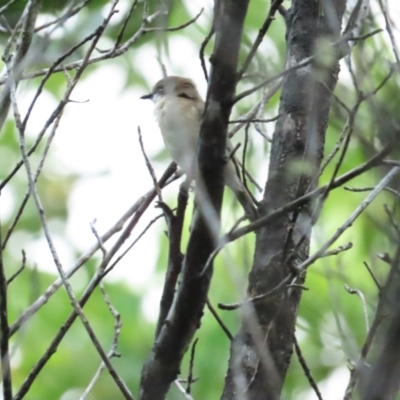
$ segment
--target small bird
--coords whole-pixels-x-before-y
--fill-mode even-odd
[[[205,105],[193,81],[187,78],[176,76],[169,76],[157,82],[150,94],[142,96],[141,99],[151,99],[155,105],[154,112],[156,120],[160,128],[165,145],[172,158],[186,175],[187,182],[194,181],[197,165],[197,159],[196,155],[202,117]],[[235,166],[232,159],[228,159],[224,169],[224,180],[226,185],[232,190],[244,209],[247,217],[251,220],[255,220],[258,215],[257,210],[250,196],[239,177]]]

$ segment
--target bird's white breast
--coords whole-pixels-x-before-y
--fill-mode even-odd
[[[190,100],[185,99],[174,96],[165,96],[156,102],[155,111],[155,116],[160,128],[164,142],[173,159],[180,167],[184,173],[191,175],[194,173],[194,167],[196,158],[197,144],[200,127],[200,116],[198,111]]]

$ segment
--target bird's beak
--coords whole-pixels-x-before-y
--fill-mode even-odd
[[[141,96],[140,99],[148,99],[152,100],[153,96],[153,93],[149,93],[149,94]]]

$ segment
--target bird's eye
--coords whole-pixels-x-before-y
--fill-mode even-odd
[[[165,89],[161,86],[160,86],[156,88],[156,93],[161,94],[163,94],[164,90]]]
[[[189,82],[185,82],[183,85],[184,88],[193,88],[193,85]]]

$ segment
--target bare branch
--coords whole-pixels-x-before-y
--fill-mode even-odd
[[[2,243],[1,228],[0,230],[0,355],[0,359],[2,383],[2,396],[4,400],[12,400],[13,397],[12,392],[12,382],[9,347],[9,332],[8,311],[8,307],[7,303],[8,299],[7,281],[3,259],[3,252],[1,244]]]
[[[317,397],[319,400],[323,400],[322,396],[317,384],[312,376],[311,372],[304,358],[300,347],[298,343],[297,339],[296,337],[294,342],[296,354],[298,358],[300,365],[301,365],[306,376]]]
[[[109,310],[115,321],[114,328],[114,335],[111,347],[107,355],[109,358],[121,356],[117,352],[118,341],[121,330],[122,324],[121,317],[117,310],[113,306],[109,297],[104,288],[103,282],[99,286],[102,293],[104,300],[107,305]],[[102,362],[99,367],[89,384],[82,395],[81,394],[80,400],[85,400],[96,383],[105,367],[104,361]]]

